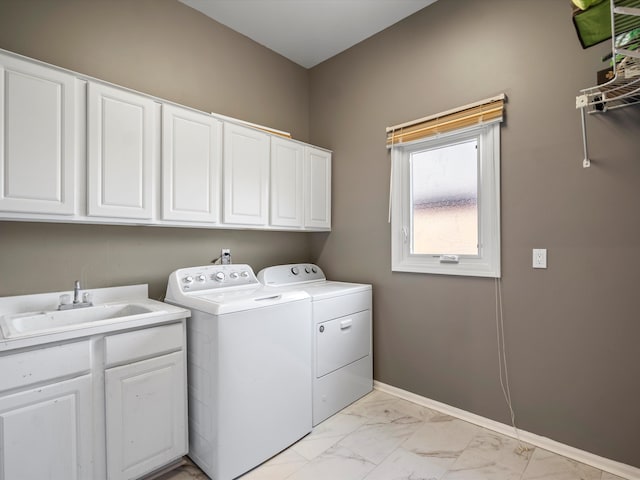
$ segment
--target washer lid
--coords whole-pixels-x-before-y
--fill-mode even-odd
[[[255,289],[222,293],[207,291],[190,293],[185,295],[177,301],[171,301],[179,305],[214,315],[220,315],[280,305],[296,301],[309,300],[310,296],[305,292],[300,290],[286,291],[280,291],[276,292],[262,287]]]

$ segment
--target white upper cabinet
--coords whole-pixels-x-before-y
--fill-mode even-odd
[[[331,153],[327,151],[307,146],[305,149],[305,219],[304,226],[308,228],[319,229],[331,229]]]
[[[18,220],[121,224],[168,225],[186,227],[232,228],[322,231],[331,229],[331,152],[270,133],[241,122],[198,111],[0,50],[0,220]]]
[[[70,215],[75,211],[75,171],[77,160],[76,90],[80,84],[72,75],[31,62],[0,53],[0,211]]]
[[[298,143],[282,138],[274,136],[271,140],[271,167],[270,224],[274,226],[291,227],[302,227],[304,223],[303,172],[304,146]]]
[[[154,164],[157,160],[158,122],[158,104],[148,97],[105,85],[89,82],[88,87],[88,161],[87,212],[89,216],[99,216],[132,219],[152,219],[154,211],[153,207],[154,191]]]
[[[235,124],[224,122],[224,146],[223,163],[224,193],[224,223],[246,225],[266,225],[268,221],[268,199],[270,144],[270,136],[260,131]]]
[[[212,223],[219,223],[221,188],[222,123],[212,116],[171,105],[163,105],[162,124],[162,220],[169,220]]]

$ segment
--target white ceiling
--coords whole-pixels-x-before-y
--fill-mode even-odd
[[[304,67],[309,68],[341,52],[436,1],[437,0],[179,0],[182,2]]]

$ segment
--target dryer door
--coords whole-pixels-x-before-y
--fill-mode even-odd
[[[318,378],[369,355],[371,347],[371,310],[363,311],[317,324],[315,333],[316,343],[316,377]]]

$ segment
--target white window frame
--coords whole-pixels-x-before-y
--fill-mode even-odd
[[[495,121],[391,147],[392,172],[391,215],[392,271],[499,278],[501,274],[500,249],[500,122]],[[446,146],[472,139],[478,140],[478,255],[459,255],[452,257],[430,254],[411,254],[412,217],[410,166],[411,153]]]

